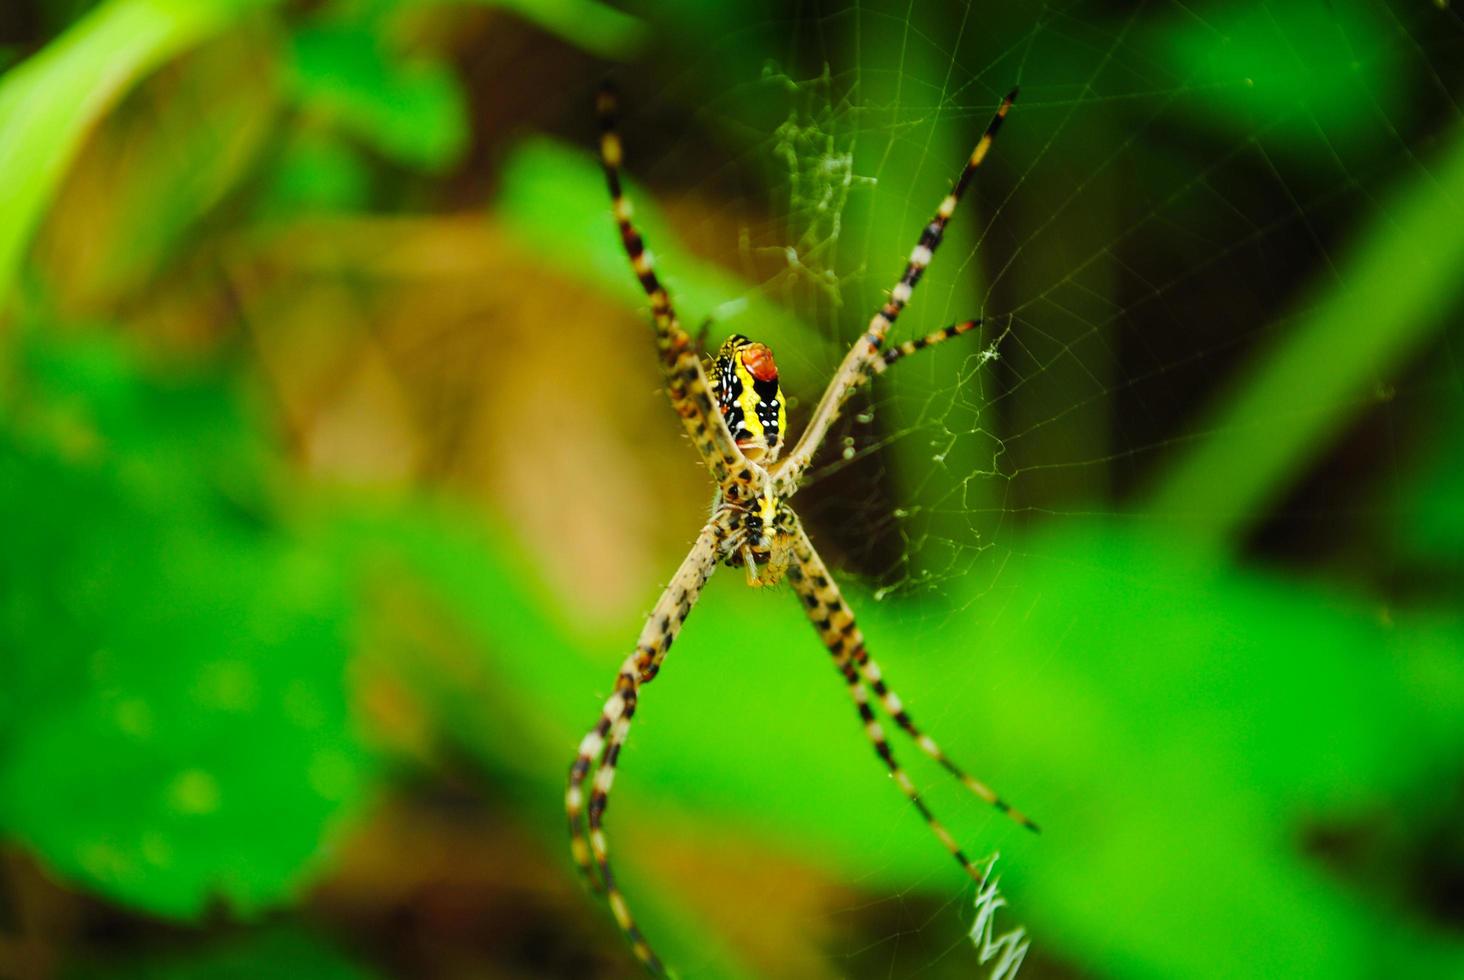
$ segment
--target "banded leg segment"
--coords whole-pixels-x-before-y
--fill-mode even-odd
[[[788,576],[826,647],[837,657],[846,656],[857,675],[871,689],[885,711],[916,743],[924,753],[936,761],[974,794],[1021,825],[1035,832],[1039,827],[1019,810],[1015,809],[984,783],[972,777],[950,759],[933,739],[919,728],[897,694],[886,685],[879,665],[868,653],[863,636],[848,605],[800,525],[795,546],[796,567],[790,570]]]
[[[902,358],[966,333],[980,326],[983,321],[979,319],[972,319],[953,324],[919,338],[905,342],[897,346],[885,350],[881,357],[872,362],[871,366],[875,374],[881,373],[894,363]]]
[[[921,815],[932,832],[958,863],[979,885],[985,882],[985,876],[964,853],[948,830],[936,817],[921,797],[918,790],[899,764],[869,703],[868,693],[852,660],[847,652],[834,654],[836,667],[840,672],[861,719],[867,737],[882,760],[899,788]]]
[[[943,200],[912,251],[903,274],[892,290],[889,298],[871,320],[865,333],[852,346],[817,406],[808,427],[796,446],[776,470],[779,493],[791,494],[825,436],[850,396],[872,374],[882,370],[878,356],[889,330],[908,302],[942,240],[945,228],[976,171],[986,157],[1000,127],[1016,98],[1017,90],[1013,89],[1003,100],[972,152],[951,190]]]
[[[645,939],[631,912],[623,893],[620,889],[609,861],[608,846],[603,827],[603,820],[619,757],[627,738],[637,703],[639,683],[631,674],[623,671],[617,678],[617,692],[621,693],[624,710],[612,726],[600,767],[596,773],[587,811],[588,834],[595,867],[613,915],[630,944],[635,955],[654,976],[666,975],[664,965]]]
[[[597,95],[597,108],[601,122],[601,158],[614,214],[622,242],[633,269],[650,302],[662,370],[670,400],[697,449],[719,486],[735,475],[743,485],[753,479],[752,472],[720,414],[695,342],[681,325],[665,289],[655,273],[652,258],[632,220],[633,209],[623,190],[620,177],[622,146],[616,126],[617,100],[613,89],[606,84]]]
[[[967,856],[920,796],[919,792],[897,761],[869,702],[868,691],[858,671],[855,654],[862,645],[862,639],[847,606],[843,603],[836,586],[800,526],[795,546],[795,562],[789,569],[787,577],[833,658],[862,722],[866,736],[900,789],[926,822],[931,831],[959,864],[979,885],[985,881],[984,874]]]
[[[566,810],[574,860],[593,891],[603,890],[615,916],[638,958],[654,973],[664,973],[663,967],[641,934],[618,887],[610,865],[603,821],[620,754],[624,745],[637,704],[641,686],[653,679],[705,584],[721,559],[727,532],[724,520],[713,520],[704,527],[688,555],[660,597],[640,635],[636,648],[624,661],[595,726],[583,738],[569,773],[566,795]],[[585,784],[598,761],[598,767],[586,801]]]
[[[930,736],[921,731],[909,714],[898,695],[885,685],[879,664],[872,659],[861,641],[852,655],[859,674],[870,687],[886,712],[916,743],[925,754],[936,761],[974,794],[1021,825],[1034,832],[1040,832],[1039,826],[1021,811],[1013,807],[984,783],[971,776],[953,762]]]
[[[986,157],[998,131],[1016,98],[1019,90],[1014,89],[1005,96],[973,150],[950,192],[942,201],[928,225],[923,230],[900,279],[891,291],[890,298],[872,320],[868,339],[877,346],[909,300],[942,240],[945,228],[975,173]]]

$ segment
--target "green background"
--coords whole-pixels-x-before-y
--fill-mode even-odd
[[[636,975],[611,917],[577,886],[564,838],[561,780],[649,606],[703,518],[711,489],[659,393],[644,301],[620,251],[593,152],[592,93],[608,74],[623,88],[629,179],[641,222],[684,319],[773,344],[798,427],[1007,87],[1023,94],[897,333],[903,338],[981,314],[987,330],[900,365],[836,429],[798,508],[840,577],[884,670],[928,731],[1045,828],[1030,836],[965,797],[905,742],[894,745],[970,854],[1001,852],[1001,930],[1026,927],[1025,977],[1464,976],[1464,333],[1464,26],[1446,4],[952,5],[527,2],[32,0],[0,18],[0,977],[479,977]],[[716,576],[639,713],[607,824],[628,895],[654,944],[683,976],[965,976],[985,974],[969,941],[972,890],[874,760],[796,601]]]

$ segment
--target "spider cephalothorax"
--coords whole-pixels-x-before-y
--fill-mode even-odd
[[[985,877],[935,817],[897,760],[875,715],[872,700],[929,756],[978,796],[1034,831],[1035,824],[958,766],[917,725],[872,658],[852,612],[789,503],[813,457],[852,392],[899,359],[976,328],[980,320],[968,320],[886,349],[885,339],[932,258],[960,196],[981,163],[1016,94],[1006,96],[955,183],[918,240],[899,282],[846,356],[813,411],[807,429],[785,457],[786,413],[774,358],[766,346],[739,335],[727,339],[710,365],[710,376],[657,277],[620,185],[621,145],[613,124],[614,96],[607,88],[598,99],[602,122],[601,153],[617,226],[633,269],[650,302],[667,394],[717,487],[711,515],[647,621],[635,649],[623,663],[597,723],[582,739],[569,775],[566,802],[574,858],[592,888],[604,891],[615,916],[641,962],[654,973],[664,973],[663,965],[640,932],[612,872],[602,823],[616,769],[643,686],[653,679],[706,582],[719,563],[745,566],[750,585],[766,585],[787,579],[846,685],[867,737],[897,785],[966,873],[984,886]],[[584,787],[594,769],[588,801]]]
[[[743,502],[717,494],[714,519],[725,521],[728,531],[725,562],[729,567],[744,567],[749,586],[771,586],[782,581],[789,563],[796,529],[796,516],[784,498],[777,493],[771,479],[766,479],[762,493]]]

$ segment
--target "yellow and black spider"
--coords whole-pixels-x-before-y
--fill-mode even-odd
[[[896,759],[870,704],[871,689],[885,711],[921,748],[978,796],[1035,832],[1034,823],[952,762],[915,723],[868,653],[857,621],[789,503],[817,449],[853,391],[900,358],[976,328],[980,320],[968,320],[886,350],[885,338],[932,258],[960,198],[984,158],[1017,93],[1008,93],[912,252],[902,277],[842,362],[815,409],[807,430],[785,458],[786,412],[771,349],[737,334],[721,345],[709,378],[692,337],[683,329],[632,220],[632,210],[620,183],[621,145],[615,126],[616,95],[606,86],[596,100],[602,124],[601,154],[614,214],[630,263],[649,299],[667,394],[717,486],[712,515],[657,603],[632,654],[623,663],[596,725],[584,736],[569,774],[566,803],[574,858],[593,890],[603,889],[617,921],[642,963],[658,976],[666,970],[637,927],[610,868],[603,818],[617,765],[643,686],[652,680],[716,565],[744,566],[749,585],[771,585],[787,578],[846,684],[870,742],[896,782],[944,846],[979,885],[985,878],[929,809]],[[598,763],[587,802],[584,785]]]

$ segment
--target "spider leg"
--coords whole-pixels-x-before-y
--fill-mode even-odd
[[[743,545],[740,550],[745,570],[748,587],[760,587],[763,583],[758,571],[758,567],[751,546]]]
[[[717,483],[724,486],[735,473],[737,482],[746,485],[753,479],[752,472],[720,414],[695,341],[683,328],[666,291],[655,272],[652,258],[632,220],[632,205],[623,192],[620,176],[622,148],[616,125],[617,98],[613,89],[606,83],[597,95],[597,108],[601,122],[601,158],[614,214],[624,247],[637,277],[650,302],[662,369],[669,398],[698,451]]]
[[[872,362],[871,367],[876,374],[881,373],[898,360],[924,349],[968,332],[980,326],[983,320],[973,319],[953,324],[919,338],[908,341],[886,350],[882,357]]]
[[[631,656],[617,678],[615,696],[619,698],[622,710],[611,726],[600,765],[595,775],[587,813],[589,847],[593,853],[594,867],[616,921],[629,942],[635,955],[653,975],[661,976],[666,972],[662,962],[646,941],[630,910],[609,863],[608,846],[603,827],[603,818],[616,771],[619,755],[627,738],[638,700],[640,681],[635,677],[636,657]],[[593,882],[594,874],[582,864],[581,869]],[[577,848],[576,859],[581,858]]]
[[[640,961],[655,974],[664,974],[664,967],[646,942],[632,916],[610,866],[603,821],[618,762],[637,705],[640,688],[655,677],[666,654],[720,558],[727,531],[724,519],[714,519],[703,528],[692,548],[659,599],[643,629],[634,652],[623,662],[611,693],[594,727],[583,737],[569,775],[565,799],[573,858],[592,891],[603,890],[617,921]],[[598,759],[598,765],[586,806],[585,783]]]
[[[980,885],[985,883],[985,875],[967,856],[947,829],[932,812],[909,777],[897,761],[869,702],[869,695],[855,664],[851,648],[842,630],[825,625],[823,596],[833,585],[815,555],[812,564],[800,553],[788,573],[789,580],[799,595],[832,655],[862,722],[866,735],[897,785],[926,822],[931,831],[971,878]],[[848,609],[837,602],[834,607]]]
[[[852,612],[802,527],[798,526],[793,547],[794,563],[787,574],[807,613],[847,683],[866,728],[866,732],[902,790],[910,798],[940,840],[971,875],[980,881],[982,877],[955,845],[946,829],[933,817],[895,761],[869,705],[865,684],[872,690],[890,716],[932,757],[977,795],[1019,823],[1035,831],[1038,826],[988,788],[955,765],[931,738],[920,731],[896,694],[884,682],[879,666],[868,654],[863,637]]]
[[[899,696],[884,683],[879,665],[868,653],[861,641],[853,652],[853,659],[860,675],[880,700],[882,706],[894,721],[913,739],[923,752],[941,765],[974,794],[1021,825],[1034,832],[1040,832],[1040,827],[1021,811],[1013,807],[982,782],[969,775],[952,761],[932,738],[920,730],[905,708]]]
[[[943,238],[945,228],[969,183],[986,156],[1003,121],[1017,96],[1014,88],[1003,100],[972,152],[951,190],[943,200],[912,251],[903,274],[891,291],[890,297],[870,321],[865,334],[854,343],[816,407],[808,427],[796,446],[777,469],[778,488],[781,493],[791,494],[830,426],[836,419],[850,395],[874,373],[882,370],[878,356],[888,331],[908,302]]]

